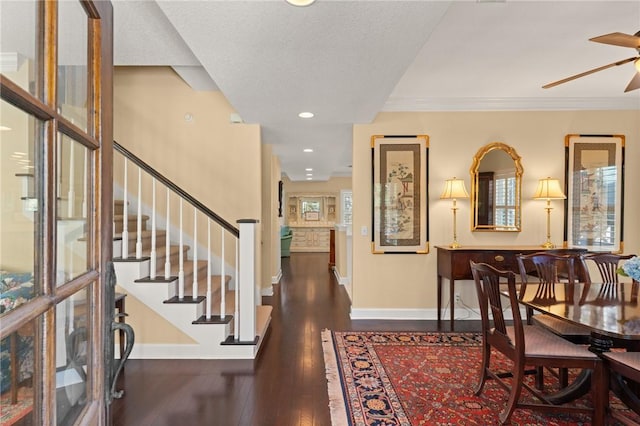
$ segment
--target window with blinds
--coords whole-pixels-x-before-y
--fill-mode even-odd
[[[514,227],[516,218],[516,180],[514,170],[503,172],[499,171],[495,173],[494,178],[495,197],[494,202],[494,215],[496,227]]]

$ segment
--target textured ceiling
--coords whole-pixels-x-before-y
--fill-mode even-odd
[[[381,111],[538,110],[561,109],[640,109],[640,91],[622,93],[635,71],[632,63],[606,70],[548,90],[540,89],[543,84],[638,54],[632,49],[589,42],[588,38],[617,31],[633,35],[640,27],[640,0],[632,1],[434,1],[318,0],[311,7],[295,8],[281,0],[227,1],[115,1],[115,65],[169,65],[196,90],[221,90],[245,122],[261,124],[263,142],[272,144],[289,179],[304,180],[306,167],[314,167],[314,180],[350,175],[352,124],[370,122]],[[309,121],[296,117],[300,111],[312,111],[317,115]],[[315,149],[313,155],[301,152],[308,147]]]

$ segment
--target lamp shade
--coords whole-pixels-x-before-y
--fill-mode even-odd
[[[565,199],[566,197],[562,190],[560,186],[559,180],[548,177],[539,180],[538,186],[535,193],[533,197],[535,199],[542,199],[546,200],[555,199]]]
[[[440,197],[442,199],[450,199],[469,198],[469,195],[465,187],[464,180],[454,177],[451,179],[447,179],[442,193]]]

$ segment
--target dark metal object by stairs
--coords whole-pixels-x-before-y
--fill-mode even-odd
[[[110,307],[107,311],[108,315],[105,325],[105,364],[105,373],[107,376],[105,381],[107,404],[111,404],[112,400],[121,398],[124,394],[124,390],[115,391],[117,379],[124,366],[132,350],[135,338],[133,328],[128,324],[116,321],[114,310],[116,278],[113,262],[107,262],[106,281],[106,289],[105,306]],[[117,331],[123,331],[125,335],[125,350],[118,361],[115,359],[114,350],[114,333]],[[119,313],[118,316],[127,314]]]

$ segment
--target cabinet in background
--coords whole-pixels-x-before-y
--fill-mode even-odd
[[[330,244],[330,230],[333,227],[316,227],[302,226],[298,227],[294,226],[289,226],[292,230],[293,234],[291,245],[291,252],[329,252]]]

